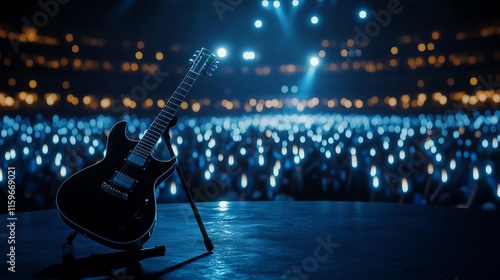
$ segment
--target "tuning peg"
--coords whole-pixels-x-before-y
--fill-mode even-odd
[[[189,63],[190,65],[193,64],[194,60],[195,59],[189,59]]]

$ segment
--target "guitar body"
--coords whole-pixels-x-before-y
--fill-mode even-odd
[[[82,170],[68,178],[60,187],[56,196],[56,203],[60,216],[65,223],[78,232],[103,244],[112,248],[124,250],[139,247],[147,241],[154,230],[156,223],[156,204],[155,189],[159,183],[166,179],[172,174],[177,163],[175,158],[165,161],[158,160],[149,155],[147,159],[147,163],[143,168],[127,163],[126,159],[130,152],[136,146],[139,141],[133,141],[126,136],[126,121],[121,121],[114,125],[108,137],[106,156],[99,162]],[[124,171],[135,181],[133,188],[128,190],[126,199],[113,194],[103,188],[103,183],[109,183],[111,178],[119,171]]]

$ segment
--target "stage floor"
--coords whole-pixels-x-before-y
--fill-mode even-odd
[[[97,263],[87,262],[91,254],[116,252],[79,235],[74,242],[77,264],[68,271],[61,266],[61,243],[71,231],[58,217],[56,210],[18,213],[15,230],[15,272],[8,271],[6,225],[1,226],[1,279],[73,279],[88,278],[126,280],[139,279],[406,279],[500,279],[500,213],[451,208],[377,203],[343,202],[228,202],[227,205],[216,203],[198,203],[199,209],[215,248],[211,254],[206,252],[200,232],[188,204],[159,204],[157,229],[144,247],[167,246],[166,255],[143,260],[138,263],[132,263],[126,268],[113,267],[111,263]],[[7,216],[2,214],[0,221],[8,225]]]

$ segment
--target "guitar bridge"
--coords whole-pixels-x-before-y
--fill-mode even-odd
[[[108,193],[109,193],[123,200],[127,200],[128,198],[128,194],[112,186],[105,182],[104,181],[101,185],[101,188]]]

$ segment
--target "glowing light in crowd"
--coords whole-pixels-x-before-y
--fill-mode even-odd
[[[175,181],[172,181],[170,185],[170,192],[173,196],[174,195],[177,193],[177,187]]]
[[[377,170],[375,165],[372,165],[371,167],[370,174],[372,177],[376,175]]]
[[[406,155],[404,150],[402,150],[399,152],[399,156],[402,161],[404,159]]]
[[[241,186],[242,188],[246,188],[248,183],[246,174],[244,172],[241,177]]]
[[[376,154],[376,150],[373,148],[371,148],[370,150],[370,154],[373,158]]]
[[[39,155],[36,156],[36,161],[37,165],[41,165],[42,163],[42,157]]]
[[[379,186],[379,179],[376,175],[374,178],[373,176],[373,186],[374,188],[378,188]]]
[[[351,163],[353,168],[357,168],[358,164],[357,158],[356,155],[352,155],[351,158]]]
[[[442,155],[439,153],[437,153],[436,156],[436,160],[437,162],[441,162],[442,160]]]
[[[227,56],[227,50],[224,48],[219,48],[217,51],[217,53],[218,57],[223,58]]]
[[[66,177],[67,173],[66,167],[64,166],[62,166],[60,172],[60,174],[62,177]]]
[[[279,8],[280,6],[280,2],[276,0],[274,2],[273,0],[273,5],[275,8]]]
[[[451,159],[450,162],[450,168],[451,170],[455,170],[456,166],[456,162],[455,159]]]
[[[258,158],[258,164],[261,166],[265,165],[264,164],[264,157],[261,153]]]
[[[299,5],[299,1],[297,0],[293,0],[292,3],[292,5],[296,7],[297,6]]]
[[[276,179],[272,174],[270,177],[270,186],[274,188],[276,185]]]
[[[477,181],[479,178],[479,171],[477,167],[474,167],[473,170],[473,179]]]
[[[204,176],[206,180],[210,180],[211,176],[211,174],[207,169],[204,173]]]
[[[228,164],[232,166],[234,163],[234,159],[233,155],[229,155],[228,160]]]
[[[487,174],[489,175],[492,174],[492,170],[493,172],[491,164],[487,164],[485,168],[486,175]]]
[[[362,11],[359,11],[358,15],[360,19],[365,19],[367,16],[367,12],[364,10],[360,10]]]
[[[448,181],[448,175],[445,169],[442,169],[441,176],[441,180],[444,184],[445,183]]]
[[[48,148],[47,144],[44,144],[42,147],[42,152],[43,154],[47,154],[48,152]]]
[[[268,7],[269,5],[269,1],[265,0],[263,1],[261,2],[263,3],[261,3],[263,7]]]
[[[394,162],[394,157],[391,153],[388,157],[388,162],[389,164],[393,164]]]
[[[406,178],[403,178],[402,181],[402,189],[403,193],[407,193],[409,188],[408,186],[408,182]]]

